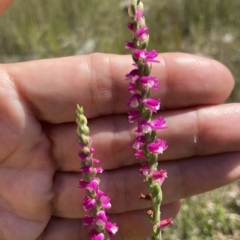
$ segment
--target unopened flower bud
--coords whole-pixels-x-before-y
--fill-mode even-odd
[[[82,125],[81,127],[80,125],[81,132],[85,134],[85,135],[89,135],[90,131],[87,125]]]
[[[131,1],[133,2],[129,5],[128,9],[128,13],[131,18],[134,18],[136,10],[136,3],[133,3],[137,1]]]
[[[140,1],[138,5],[137,6],[137,10],[141,10],[143,12],[144,11],[144,7],[142,2]]]
[[[81,137],[81,139],[84,144],[88,146],[90,142],[89,139],[89,137],[85,135],[82,134]]]

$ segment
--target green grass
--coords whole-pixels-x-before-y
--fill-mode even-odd
[[[11,62],[74,55],[81,53],[98,52],[127,54],[123,47],[126,40],[131,38],[126,29],[127,15],[126,10],[119,5],[124,1],[103,0],[105,1],[93,0],[84,1],[46,0],[16,0],[12,7],[0,17],[0,62]],[[240,101],[240,19],[240,0],[234,0],[145,0],[145,14],[151,37],[150,48],[154,48],[161,52],[168,52],[179,51],[202,55],[219,60],[231,69],[236,81],[236,86],[228,101]],[[240,183],[238,182],[224,188],[184,200],[182,209],[173,226],[164,232],[164,239],[183,240],[216,240],[223,240],[240,239]],[[90,45],[89,49],[85,48]]]
[[[172,226],[164,231],[164,240],[227,240],[236,240],[240,239],[240,204],[239,200],[240,194],[240,182],[233,184],[211,192],[192,197],[183,201],[181,212],[175,220]]]

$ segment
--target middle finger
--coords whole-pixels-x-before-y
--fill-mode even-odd
[[[160,158],[162,161],[214,154],[230,152],[240,151],[240,120],[240,111],[239,104],[228,104],[211,107],[206,107],[173,111],[162,111],[161,114],[166,120],[168,128],[158,132],[158,137],[167,140],[169,147]],[[113,115],[113,116],[98,118],[89,122],[91,132],[91,136],[93,140],[93,146],[96,150],[94,157],[100,159],[100,163],[103,168],[107,170],[135,164],[140,161],[134,157],[134,152],[130,146],[131,142],[136,136],[135,130],[136,126],[128,122],[126,115]],[[59,171],[79,172],[78,145],[76,139],[76,126],[73,122],[68,124],[50,125],[46,131],[52,143],[52,155],[55,161]]]

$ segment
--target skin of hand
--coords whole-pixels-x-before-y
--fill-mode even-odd
[[[14,0],[0,0],[0,14],[4,13],[7,8],[12,4]]]
[[[123,76],[132,69],[130,56],[124,56],[101,54],[92,54],[87,56],[79,56],[0,65],[0,236],[0,240],[88,240],[87,232],[82,226],[81,219],[85,214],[82,208],[82,200],[85,194],[83,189],[78,189],[78,181],[81,176],[79,172],[78,145],[76,139],[75,111],[77,103],[84,107],[91,131],[93,146],[96,150],[95,157],[101,160],[100,164],[105,170],[101,175],[101,189],[111,197],[113,207],[110,213],[110,219],[120,227],[116,240],[129,240],[142,239],[150,234],[151,226],[146,216],[146,211],[149,207],[149,202],[137,199],[140,193],[147,193],[147,189],[139,175],[139,160],[135,158],[130,144],[135,135],[134,130],[137,125],[128,123],[127,115],[128,85]],[[159,137],[167,140],[169,148],[159,158],[159,167],[167,170],[168,176],[163,185],[162,218],[175,217],[180,207],[180,199],[211,190],[230,183],[240,177],[240,103],[220,104],[229,96],[234,84],[232,76],[228,69],[217,61],[193,55],[178,53],[168,53],[159,55],[160,64],[154,64],[152,75],[159,78],[161,89],[153,92],[152,97],[161,99],[163,110],[155,115],[165,117],[168,128],[159,132]]]

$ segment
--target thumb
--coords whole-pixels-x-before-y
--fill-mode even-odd
[[[11,5],[14,0],[0,0],[0,14],[1,14]]]

